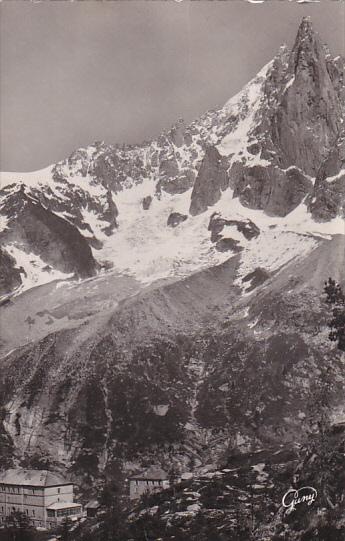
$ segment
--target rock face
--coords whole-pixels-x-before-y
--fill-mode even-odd
[[[108,189],[106,196],[107,205],[104,210],[103,217],[105,221],[109,222],[109,226],[104,229],[105,234],[109,236],[113,233],[114,229],[118,227],[117,221],[118,211],[117,207],[113,200],[111,191]]]
[[[65,220],[46,209],[35,199],[25,194],[25,190],[21,189],[7,198],[3,206],[3,211],[8,213],[8,221],[7,228],[0,235],[4,246],[16,244],[21,246],[24,252],[38,255],[45,263],[64,273],[74,273],[79,277],[88,277],[96,273],[97,266],[88,243],[75,227]]]
[[[176,147],[181,147],[184,145],[185,141],[185,137],[184,137],[186,129],[185,123],[184,123],[183,119],[181,119],[170,129],[170,134],[172,141]]]
[[[262,86],[256,89],[260,97],[250,105],[255,109],[251,125],[247,131],[247,147],[236,155],[231,154],[231,141],[236,150],[236,138],[231,135],[229,144],[226,137],[221,143],[220,147],[225,154],[230,157],[229,180],[235,196],[239,197],[242,204],[251,208],[263,209],[270,215],[285,216],[303,201],[306,195],[313,193],[312,180],[320,175],[319,170],[324,168],[324,161],[328,159],[341,135],[345,107],[343,80],[344,62],[340,57],[332,58],[312,28],[310,21],[306,18],[301,23],[292,52],[283,47],[267,70]],[[339,186],[335,186],[335,199],[339,200]],[[327,186],[319,187],[318,192],[329,191]],[[324,204],[326,208],[330,196],[325,194]],[[249,101],[249,93],[243,93],[243,100]],[[318,193],[319,207],[323,204]]]
[[[161,194],[162,190],[172,195],[186,192],[190,188],[193,186],[194,179],[194,175],[192,171],[186,171],[182,174],[178,174],[177,168],[174,170],[171,166],[171,162],[167,162],[165,165],[165,171],[162,177],[157,184],[156,188],[156,192],[159,196]],[[169,166],[166,164],[170,164]]]
[[[283,167],[287,167],[293,164],[299,167],[307,174],[315,176],[329,149],[334,145],[341,127],[341,120],[343,113],[340,100],[328,69],[325,49],[318,36],[313,30],[309,18],[304,18],[299,28],[295,44],[288,62],[288,68],[285,75],[286,84],[281,99],[279,108],[273,118],[273,140],[281,150]]]
[[[331,149],[328,156],[323,163],[319,170],[315,183],[315,187],[309,202],[309,208],[314,219],[318,221],[328,221],[340,216],[345,218],[345,145],[344,136],[342,135],[335,146]]]
[[[0,295],[3,295],[9,293],[17,288],[22,283],[20,271],[16,266],[16,263],[13,257],[12,257],[4,250],[0,248]]]
[[[221,198],[221,192],[225,190],[228,186],[227,165],[226,161],[221,156],[215,147],[209,147],[206,151],[197,176],[193,189],[191,197],[191,202],[189,211],[192,216],[198,215],[206,210],[210,206],[214,205]]]
[[[260,209],[264,209],[267,214],[275,216],[285,216],[295,209],[311,191],[313,186],[311,180],[304,175],[298,168],[292,167],[284,171],[275,166],[258,166],[246,167],[239,163],[235,163],[230,171],[230,184],[234,186],[234,196],[238,196],[242,204],[250,208]]]

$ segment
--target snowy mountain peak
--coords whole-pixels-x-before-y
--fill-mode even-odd
[[[344,156],[342,140],[345,98],[341,57],[332,59],[326,52],[308,19],[302,19],[292,51],[283,45],[275,57],[237,94],[220,108],[209,111],[187,126],[181,119],[157,138],[141,145],[110,145],[100,142],[74,151],[67,159],[40,171],[25,174],[1,173],[0,208],[2,227],[0,234],[4,252],[14,246],[24,254],[33,254],[60,272],[75,272],[77,276],[93,274],[99,266],[132,275],[145,282],[169,276],[184,275],[203,267],[214,265],[240,252],[242,261],[248,251],[254,255],[257,242],[243,238],[233,229],[231,236],[212,239],[209,229],[210,217],[217,211],[223,219],[252,220],[260,232],[259,239],[271,238],[270,227],[289,231],[292,235],[310,234],[310,246],[315,233],[343,233]],[[79,261],[84,261],[85,268],[52,257],[49,250],[41,248],[57,234],[42,227],[43,215],[50,226],[54,223],[60,231],[73,231],[74,237],[80,239]],[[18,188],[32,202],[21,208],[18,197]],[[35,226],[23,216],[37,206]],[[66,253],[66,237],[63,233],[63,250],[55,253]],[[33,282],[40,283],[41,265]],[[10,217],[16,215],[17,224]]]

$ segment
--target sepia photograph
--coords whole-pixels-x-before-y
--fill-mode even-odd
[[[345,1],[339,0],[2,0],[0,10],[0,541],[345,541]]]

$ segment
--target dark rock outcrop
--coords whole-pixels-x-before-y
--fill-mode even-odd
[[[221,238],[221,239],[217,241],[216,246],[217,251],[221,252],[232,251],[232,252],[237,253],[243,250],[243,247],[240,246],[240,242],[237,240],[230,238]]]
[[[343,136],[339,138],[338,142],[331,151],[319,170],[315,183],[314,191],[309,199],[309,208],[314,219],[318,221],[328,221],[338,216],[345,218],[345,138]]]
[[[322,180],[318,181],[309,205],[313,217],[316,221],[325,222],[329,221],[339,216],[345,218],[345,171],[332,181]]]
[[[258,267],[252,272],[246,275],[242,280],[243,284],[248,282],[251,284],[246,288],[246,292],[248,292],[252,291],[257,287],[261,285],[268,279],[269,279],[270,275],[266,270]]]
[[[0,296],[9,293],[22,284],[20,269],[16,268],[16,263],[14,259],[5,250],[0,247]]]
[[[210,206],[214,205],[221,198],[221,192],[225,190],[228,186],[227,162],[219,153],[215,147],[208,147],[206,151],[199,170],[198,175],[195,181],[191,197],[191,202],[189,211],[192,216],[198,215],[206,210]]]
[[[185,143],[184,137],[184,133],[186,128],[183,119],[181,119],[175,124],[174,124],[170,130],[169,134],[175,146],[180,147]]]
[[[172,195],[175,194],[183,193],[192,187],[195,179],[193,171],[186,169],[178,173],[173,175],[166,175],[158,181],[156,188],[156,193],[160,194],[162,190]]]
[[[150,208],[152,201],[152,196],[148,195],[149,196],[144,197],[142,201],[142,206],[144,210],[148,210]]]
[[[211,231],[211,241],[216,242],[221,239],[221,234],[225,226],[235,226],[239,232],[243,234],[244,238],[250,240],[260,235],[260,229],[250,220],[243,221],[235,220],[230,220],[222,218],[218,213],[214,213],[211,217],[209,223],[208,230]]]
[[[171,227],[177,227],[178,225],[186,220],[187,220],[188,216],[186,215],[181,214],[177,212],[174,212],[170,214],[167,221],[167,225]]]
[[[22,189],[7,198],[3,210],[8,210],[9,220],[7,229],[2,233],[1,238],[4,244],[9,243],[19,243],[25,251],[39,255],[41,259],[54,268],[65,273],[74,273],[80,277],[86,277],[94,275],[97,269],[97,265],[87,241],[72,224],[46,209],[36,200],[29,196],[28,197]]]
[[[232,167],[229,173],[230,183],[234,188],[234,197],[238,197],[243,205],[252,208],[265,210],[267,214],[279,216],[285,216],[300,204],[307,194],[311,193],[313,186],[311,180],[297,168],[293,167],[283,170],[275,166],[263,166],[257,165],[249,167],[237,162]]]
[[[113,199],[111,190],[107,190],[106,199],[107,197],[107,206],[103,214],[103,219],[109,222],[109,226],[108,226],[102,230],[108,235],[111,235],[115,228],[119,227],[117,223],[118,211],[117,207]]]

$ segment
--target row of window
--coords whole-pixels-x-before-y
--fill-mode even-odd
[[[11,508],[7,507],[7,512],[8,514],[14,512],[20,512],[22,511],[22,507],[18,507],[12,506]],[[1,511],[3,515],[5,513],[5,509],[4,506],[1,506]],[[28,515],[29,515],[29,511],[30,510],[26,509],[23,511]],[[35,516],[35,510],[32,510],[32,516]]]
[[[0,497],[0,501],[6,501],[10,504],[12,500],[14,504],[15,503],[18,502],[18,501],[23,499],[25,503],[28,499],[30,499],[32,495],[28,494],[20,494],[21,497],[19,498],[18,499],[18,494],[6,494],[5,497]],[[37,496],[41,496],[40,500],[41,499],[43,499],[43,495],[35,495]]]
[[[19,487],[4,486],[0,486],[0,491],[8,493],[16,494],[20,494],[21,492],[21,488]]]
[[[143,484],[147,486],[152,485],[156,485],[160,486],[162,485],[162,481],[160,480],[156,481],[152,480],[145,480],[147,481],[141,480],[136,480],[135,482],[137,486],[142,486]]]
[[[67,516],[76,515],[80,514],[82,508],[76,507],[72,508],[62,509],[57,510],[57,514],[55,515],[55,510],[52,510],[48,509],[47,512],[47,516],[50,517],[54,517],[54,516],[60,517]]]
[[[81,512],[81,508],[77,507],[74,508],[69,508],[65,509],[57,510],[57,514],[55,516],[55,510],[52,510],[48,509],[47,512],[47,516],[50,517],[54,517],[56,516],[61,517],[66,516],[77,515]],[[22,512],[22,508],[13,506],[11,508],[7,507],[7,514],[18,511],[18,512]],[[24,512],[28,517],[29,515],[29,510],[25,508]],[[5,511],[5,510],[4,506],[1,506],[1,511],[3,515]],[[32,516],[35,517],[35,511],[34,508],[31,512]]]
[[[6,485],[0,487],[0,491],[3,492],[10,494],[22,494],[23,490],[24,490],[23,487],[6,486]],[[41,489],[36,490],[33,488],[29,488],[25,487],[25,490],[27,494],[36,494],[41,492]]]
[[[155,492],[160,491],[160,487],[156,485],[157,486],[152,487],[152,489],[148,489],[146,486],[143,491],[143,487],[134,487],[134,493],[137,494],[141,494],[144,492]]]
[[[3,492],[13,494],[21,494],[24,489],[29,494],[37,494],[42,492],[42,488],[36,489],[27,487],[15,486],[4,485],[0,485],[0,491]],[[60,494],[62,488],[58,488],[56,493]]]

